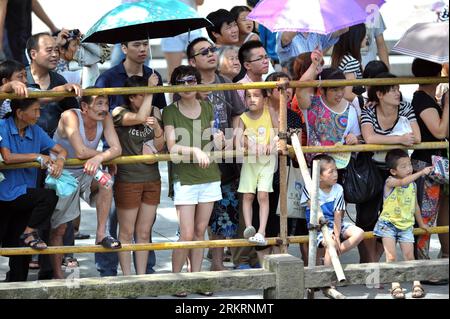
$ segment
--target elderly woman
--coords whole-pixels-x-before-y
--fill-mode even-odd
[[[35,167],[18,169],[4,170],[5,180],[0,183],[0,241],[3,247],[15,247],[24,246],[39,250],[47,248],[47,244],[38,237],[37,229],[47,224],[55,208],[58,198],[54,190],[35,187],[38,171]],[[40,105],[37,99],[16,99],[11,102],[12,112],[4,119],[0,120],[0,148],[1,154],[6,164],[16,164],[37,161],[43,166],[51,167],[50,175],[57,178],[61,174],[67,152],[59,145],[54,142],[36,123],[40,115]],[[27,281],[29,256],[12,256],[9,263],[10,269],[6,281]],[[52,152],[55,156],[55,161],[43,153]]]
[[[361,117],[361,127],[362,135],[366,143],[371,144],[400,144],[408,146],[421,142],[421,134],[412,105],[406,102],[401,101],[401,95],[398,85],[386,85],[384,86],[371,86],[368,91],[368,102],[362,110]],[[381,209],[383,200],[383,195],[381,191],[376,197],[365,203],[357,204],[356,207],[357,212],[356,225],[367,231],[372,231],[378,218],[378,213]],[[374,239],[369,239],[360,243],[358,247],[360,255],[360,262],[378,262],[383,252],[383,246]],[[385,156],[385,152],[378,152],[374,155],[373,160],[379,168],[384,179],[388,177],[389,173],[384,160]],[[374,78],[395,78],[395,75],[388,73],[380,73]]]
[[[240,73],[241,69],[241,65],[239,60],[238,55],[239,48],[235,46],[224,46],[220,48],[218,55],[218,64],[217,71],[222,75],[228,78],[228,79],[232,80]]]

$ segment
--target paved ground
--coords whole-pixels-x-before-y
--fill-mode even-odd
[[[165,164],[160,164],[161,173],[163,177],[161,203],[158,209],[158,215],[153,232],[153,236],[154,242],[159,242],[176,241],[177,220],[174,208],[172,202],[167,196],[167,192],[168,186],[166,177],[167,171]],[[349,298],[362,299],[390,299],[388,287],[377,289],[369,289],[364,286],[346,286],[338,289]],[[91,235],[91,239],[77,241],[75,245],[93,245],[94,241],[96,222],[96,217],[95,210],[91,209],[83,201],[82,210],[81,229],[83,233],[87,233]],[[78,254],[76,256],[80,263],[80,277],[95,277],[99,276],[95,268],[93,254]],[[223,298],[244,299],[251,298],[262,299],[262,291],[256,290],[250,291],[218,292],[211,298]],[[155,269],[157,273],[169,273],[171,270],[171,251],[156,251],[157,263]],[[427,295],[426,298],[431,299],[449,299],[449,287],[448,286],[426,286]],[[357,263],[359,259],[357,250],[356,249],[341,257],[341,262],[345,264],[353,263]],[[0,257],[0,280],[3,280],[7,269],[7,263],[8,259],[5,257]],[[433,258],[437,255],[439,248],[439,242],[436,236],[433,236],[431,245]],[[292,245],[289,249],[289,254],[299,257],[299,252],[298,245]],[[37,280],[37,270],[31,270],[29,276],[30,280]],[[205,259],[203,266],[203,270],[208,270],[210,266],[209,261]],[[405,284],[404,288],[408,289],[407,298],[410,297],[411,284]],[[188,298],[205,298],[204,296],[193,294]],[[321,293],[317,293],[315,298],[324,298]],[[157,298],[175,298],[171,296],[161,296]],[[233,265],[227,262],[225,266],[231,268]]]

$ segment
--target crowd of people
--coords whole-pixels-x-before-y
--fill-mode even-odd
[[[375,27],[360,24],[326,35],[298,32],[273,33],[247,19],[251,7],[239,6],[230,10],[220,9],[207,15],[213,26],[206,29],[209,39],[198,34],[185,42],[184,36],[165,40],[163,47],[169,60],[169,85],[191,87],[193,91],[174,94],[168,103],[163,93],[145,94],[83,96],[83,87],[109,88],[122,87],[163,86],[161,74],[145,65],[150,53],[148,39],[120,43],[123,58],[87,85],[71,73],[67,65],[76,55],[82,35],[78,30],[57,30],[44,13],[47,24],[53,33],[29,34],[25,44],[17,50],[4,50],[7,59],[0,63],[1,92],[14,93],[23,99],[0,100],[0,152],[5,165],[38,161],[42,169],[31,168],[0,170],[5,179],[0,182],[0,246],[5,247],[27,246],[40,251],[50,246],[73,245],[79,228],[81,198],[97,211],[96,243],[117,250],[122,244],[150,242],[161,194],[161,176],[157,162],[111,165],[102,164],[119,156],[164,153],[186,156],[182,161],[175,157],[168,163],[170,192],[178,216],[180,241],[203,241],[208,230],[209,239],[244,238],[257,246],[231,249],[235,268],[259,267],[265,255],[278,252],[278,246],[268,246],[266,237],[277,237],[280,231],[277,211],[280,189],[278,128],[280,89],[252,89],[236,91],[195,92],[196,84],[244,83],[274,81],[336,80],[370,78],[396,78],[390,71],[389,57],[383,37],[384,21]],[[449,157],[445,149],[428,150],[376,152],[370,159],[382,177],[384,187],[367,201],[356,203],[356,224],[343,222],[346,204],[343,188],[351,155],[344,162],[332,154],[310,154],[307,161],[320,160],[320,204],[328,222],[333,243],[327,243],[320,232],[317,243],[321,250],[319,264],[331,265],[327,245],[332,244],[342,254],[357,246],[361,263],[379,261],[384,251],[387,261],[395,261],[395,244],[399,241],[405,259],[429,259],[429,235],[412,236],[413,225],[426,229],[436,224],[448,226],[448,188],[430,178],[433,156]],[[402,94],[398,85],[288,89],[288,134],[297,134],[302,145],[325,146],[340,144],[398,144],[409,146],[423,142],[445,141],[449,134],[449,108],[448,85],[422,84],[409,102]],[[101,276],[116,276],[120,264],[123,275],[133,274],[130,252],[95,254],[96,267]],[[39,279],[64,278],[62,265],[75,267],[79,264],[73,255],[39,255]],[[203,248],[172,250],[172,272],[181,272],[187,262],[189,272],[201,271],[204,254]],[[64,168],[77,180],[78,186],[70,196],[62,196],[45,186],[46,175],[59,178]],[[310,194],[304,189],[299,203],[305,208],[303,218],[289,218],[289,235],[308,235]],[[411,71],[417,77],[448,76],[448,66],[415,58]],[[12,256],[6,281],[27,281],[30,256]],[[133,252],[135,274],[153,273],[156,260],[154,251]],[[214,162],[208,155],[209,150],[249,150],[248,158]],[[79,97],[28,99],[29,90],[72,91]],[[211,248],[211,271],[224,271],[224,248]],[[0,27],[7,36],[0,49],[13,48],[11,23]],[[0,1],[6,21],[18,1]],[[448,258],[448,234],[440,237],[442,258]],[[63,168],[67,157],[87,161],[81,166]],[[43,11],[36,0],[29,0],[26,14]],[[426,293],[418,281],[413,283],[413,297],[420,298]],[[392,283],[393,298],[405,298],[399,283]],[[373,231],[377,238],[363,241],[363,231]],[[307,244],[299,246],[303,260],[307,264]],[[331,50],[331,65],[325,65],[323,55]],[[113,188],[99,176],[114,179]],[[201,5],[204,1],[190,1],[191,6]],[[180,65],[184,54],[189,65]],[[287,165],[298,165],[294,156]]]

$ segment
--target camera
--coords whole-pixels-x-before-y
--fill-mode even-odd
[[[68,38],[70,39],[74,39],[80,37],[81,33],[79,29],[74,29],[69,31],[69,35]]]

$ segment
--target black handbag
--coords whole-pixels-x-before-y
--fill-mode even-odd
[[[366,202],[374,198],[378,194],[383,191],[383,178],[377,166],[372,160],[373,152],[361,152],[357,154],[356,158],[352,157],[347,168],[343,181],[344,197],[346,202],[358,204]]]

